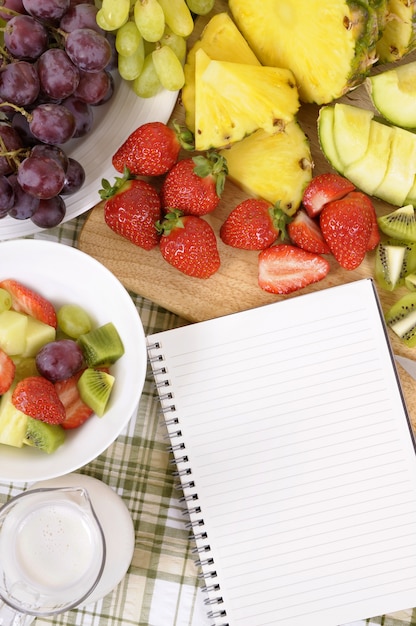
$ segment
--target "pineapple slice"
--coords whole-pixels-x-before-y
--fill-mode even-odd
[[[411,129],[416,128],[416,61],[405,64],[372,76],[366,79],[366,86],[374,106],[385,119],[398,126]]]
[[[416,3],[412,0],[388,0],[387,7],[388,12],[387,21],[383,31],[382,35],[376,45],[376,51],[379,63],[387,63],[399,60],[416,48]]]
[[[227,61],[246,64],[260,65],[259,61],[249,47],[246,41],[228,14],[223,12],[213,16],[204,28],[200,38],[188,52],[184,67],[185,81],[181,96],[185,111],[185,121],[188,128],[193,132],[195,128],[195,54],[201,47],[212,60]]]
[[[226,158],[229,172],[229,179],[251,196],[260,197],[273,204],[279,203],[281,209],[289,215],[293,215],[300,205],[304,189],[311,180],[313,166],[308,139],[296,120],[286,125],[284,132],[270,134],[263,130],[259,130],[227,149],[221,150],[221,155]]]
[[[379,22],[377,8],[358,0],[330,0],[332,2],[288,0],[281,1],[269,0],[229,0],[229,7],[238,26],[261,63],[267,66],[273,66],[291,69],[295,76],[301,101],[322,104],[327,103],[339,97],[364,80],[375,61],[375,47],[379,34]]]
[[[292,72],[285,69],[211,60],[203,50],[199,49],[195,56],[196,65],[195,76],[195,149],[199,151],[224,147],[242,139],[247,135],[260,128],[270,133],[282,131],[287,123],[293,120],[299,108],[298,92]]]

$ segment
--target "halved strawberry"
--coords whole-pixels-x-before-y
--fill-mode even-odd
[[[380,233],[377,221],[377,217],[376,213],[375,208],[371,199],[368,195],[360,191],[354,191],[347,194],[346,198],[354,199],[359,201],[362,203],[363,209],[368,211],[371,216],[372,222],[372,229],[370,233],[370,237],[367,246],[368,251],[375,249],[380,241]]]
[[[82,401],[78,390],[77,383],[81,375],[84,370],[81,370],[71,377],[65,380],[59,381],[55,383],[55,388],[60,399],[65,408],[66,416],[61,425],[64,429],[72,429],[77,428],[87,421],[93,414],[93,410]]]
[[[287,227],[288,234],[292,242],[304,250],[319,254],[329,254],[330,250],[328,245],[325,241],[319,226],[304,210],[300,209]]]
[[[306,251],[296,246],[285,244],[280,244],[266,249],[260,252],[258,259],[258,282],[260,287],[267,292],[279,294],[287,294],[305,287],[308,285],[321,280],[327,275],[330,269],[330,265],[327,259],[317,254]]]
[[[6,393],[10,388],[12,384],[14,377],[16,368],[15,364],[11,358],[0,348],[0,395]]]
[[[315,176],[306,187],[303,196],[302,203],[310,217],[316,217],[328,202],[339,199],[356,188],[350,181],[339,174],[329,172]]]
[[[51,424],[61,424],[66,417],[65,408],[60,399],[55,389],[54,384],[41,376],[30,376],[18,382],[12,394],[12,402],[14,406],[25,414],[35,419]]]
[[[18,312],[21,312],[31,316],[55,328],[57,327],[57,318],[55,309],[51,302],[32,289],[18,281],[13,279],[5,279],[0,282],[0,287],[8,291],[12,299],[12,309]]]

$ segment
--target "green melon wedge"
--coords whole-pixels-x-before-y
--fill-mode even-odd
[[[333,168],[341,173],[344,168],[337,151],[335,147],[333,127],[334,115],[334,106],[324,106],[320,108],[318,119],[318,137],[321,149],[325,157]]]
[[[338,103],[334,105],[334,141],[335,147],[341,161],[345,167],[362,159],[365,155],[369,146],[370,138],[371,123],[374,115],[372,111],[346,104]]]
[[[416,171],[416,135],[396,126],[392,128],[393,132],[389,159],[385,176],[379,185],[374,191],[374,195],[394,205],[399,206],[406,204],[406,198],[412,188]]]
[[[416,61],[415,61],[375,75],[366,79],[366,86],[373,103],[375,107],[383,117],[393,124],[403,128],[416,128]]]

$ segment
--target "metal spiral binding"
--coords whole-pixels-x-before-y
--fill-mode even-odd
[[[198,500],[197,487],[193,480],[186,480],[192,473],[191,467],[180,468],[181,464],[189,464],[189,459],[185,451],[186,445],[181,439],[183,435],[180,426],[180,417],[171,414],[176,413],[176,405],[172,402],[174,395],[170,387],[170,382],[167,377],[167,369],[165,365],[160,365],[164,360],[160,341],[148,346],[149,359],[155,379],[157,391],[161,405],[161,413],[164,417],[164,423],[170,431],[165,438],[171,442],[168,451],[175,457],[168,462],[177,468],[172,472],[174,476],[179,478],[181,482],[175,485],[175,489],[182,490],[183,494],[179,501],[187,505],[182,514],[191,517],[184,526],[192,532],[192,538],[197,544],[190,552],[197,557],[194,564],[203,570],[197,577],[207,582],[217,578],[214,560],[209,554],[211,550],[207,531],[203,527],[205,526],[200,505],[191,506],[191,503]],[[224,602],[218,582],[206,585],[201,589],[209,595],[203,602],[208,607],[217,607]],[[223,620],[227,615],[225,609],[214,609],[207,612],[208,618],[215,620],[214,626],[229,626],[229,623]],[[152,350],[156,354],[149,354]]]

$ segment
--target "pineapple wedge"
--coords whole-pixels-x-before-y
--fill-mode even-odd
[[[185,81],[181,96],[185,111],[185,121],[188,128],[194,133],[195,127],[195,54],[201,47],[212,60],[225,61],[255,65],[261,65],[231,18],[227,13],[223,12],[213,16],[205,27],[199,40],[192,46],[187,55],[184,67]]]
[[[274,204],[279,203],[281,209],[289,215],[293,215],[300,206],[304,190],[312,177],[313,164],[308,139],[296,120],[287,124],[283,132],[270,134],[263,130],[259,130],[227,149],[222,150],[220,154],[226,158],[228,167],[229,177],[233,182],[251,196],[260,197]]]
[[[399,60],[416,48],[416,3],[412,0],[388,0],[387,5],[387,20],[382,35],[376,45],[376,51],[379,63],[387,63]]]
[[[295,76],[301,101],[324,104],[338,98],[365,79],[376,59],[375,48],[379,36],[380,8],[378,2],[369,4],[355,0],[302,1],[298,0],[229,0],[229,7],[239,29],[262,64],[291,69]]]
[[[199,151],[225,147],[239,141],[259,128],[263,129],[270,133],[281,132],[289,121],[293,121],[300,105],[295,80],[290,70],[273,67],[257,66],[245,64],[211,60],[203,50],[199,49],[195,56],[195,149]]]

